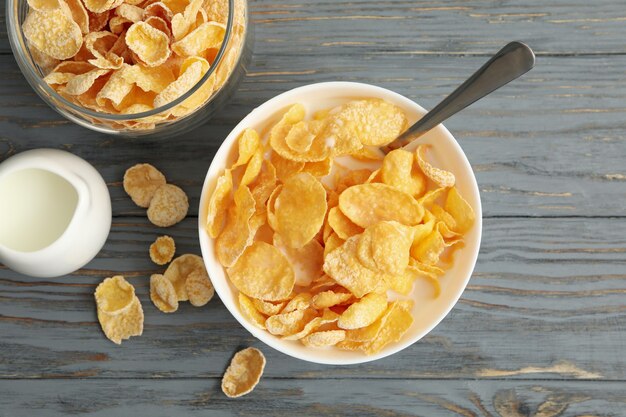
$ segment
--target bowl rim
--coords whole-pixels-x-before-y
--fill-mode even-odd
[[[476,243],[472,252],[468,272],[449,303],[440,315],[414,337],[406,337],[390,345],[377,354],[371,355],[360,355],[354,358],[329,359],[309,356],[285,347],[278,338],[264,330],[256,328],[243,317],[236,306],[225,300],[230,295],[220,287],[215,289],[223,303],[233,317],[251,334],[265,344],[286,355],[309,362],[328,365],[351,365],[370,362],[390,356],[403,350],[420,340],[429,333],[447,316],[457,303],[466,288],[475,268],[482,239],[482,206],[479,189],[474,172],[464,152],[452,134],[441,124],[433,129],[448,137],[462,161],[465,170],[471,173],[470,187],[476,203],[475,212]],[[207,235],[204,226],[205,209],[209,196],[208,186],[212,178],[214,164],[220,164],[227,159],[235,141],[243,130],[249,126],[249,120],[254,119],[256,115],[272,108],[276,110],[282,107],[276,105],[291,96],[301,96],[305,93],[323,89],[338,91],[345,89],[362,90],[362,97],[391,97],[406,108],[411,108],[423,114],[427,111],[410,99],[386,88],[364,83],[340,81],[331,81],[305,85],[283,92],[260,105],[247,114],[230,132],[220,146],[210,163],[202,188],[198,214],[198,228],[200,245],[204,263],[210,275],[214,267],[223,269],[207,245],[211,238]]]
[[[234,4],[236,0],[227,0],[229,9],[224,39],[216,56],[214,63],[199,81],[185,93],[176,99],[164,105],[145,112],[126,114],[116,114],[96,111],[76,104],[67,99],[50,87],[43,79],[34,65],[29,65],[28,58],[35,63],[19,23],[16,19],[12,9],[18,6],[18,2],[26,0],[7,0],[5,10],[9,43],[16,61],[22,73],[35,92],[49,105],[57,111],[59,102],[70,109],[72,114],[78,114],[114,122],[133,121],[158,115],[175,107],[190,97],[201,88],[221,63],[226,53],[226,47],[231,39],[234,26]],[[245,13],[246,23],[246,30],[248,30],[247,5]],[[240,56],[242,51],[238,51]],[[210,97],[207,102],[211,101]]]

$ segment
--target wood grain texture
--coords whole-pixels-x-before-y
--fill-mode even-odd
[[[251,18],[257,28],[259,43],[257,51],[290,58],[294,53],[326,57],[331,54],[367,55],[381,60],[392,54],[490,54],[512,39],[527,41],[541,54],[587,54],[626,53],[626,46],[623,41],[626,8],[621,0],[578,0],[556,1],[528,0],[522,1],[466,0],[341,1],[331,0],[284,0],[279,2],[251,0]],[[9,51],[5,25],[0,24],[0,51]],[[0,9],[0,21],[5,20],[4,0]]]
[[[174,416],[294,416],[307,417],[356,415],[366,417],[447,416],[466,417],[515,417],[622,416],[626,403],[623,383],[558,382],[541,381],[531,382],[491,381],[405,381],[389,380],[382,384],[374,380],[356,379],[349,383],[334,379],[318,384],[308,384],[299,380],[263,378],[254,393],[236,400],[230,400],[221,393],[219,379],[202,379],[188,380],[114,380],[0,381],[0,388],[4,395],[0,397],[0,416],[27,417],[42,415],[48,417],[72,415],[105,416],[125,415]]]
[[[85,268],[69,276],[48,280],[25,277],[0,266],[0,417],[80,415],[185,416],[189,415],[410,416],[518,417],[626,416],[626,270],[626,167],[626,48],[625,37],[626,9],[623,0],[557,0],[553,1],[433,0],[360,1],[329,0],[249,1],[256,30],[255,54],[250,72],[232,102],[202,129],[168,141],[126,140],[98,134],[71,124],[45,105],[29,87],[11,56],[6,34],[4,0],[0,0],[0,162],[17,152],[40,147],[64,148],[87,159],[102,173],[111,191],[115,218],[111,235],[101,254]],[[501,46],[514,39],[528,42],[539,55],[536,69],[445,123],[462,145],[477,174],[486,218],[480,258],[469,286],[449,316],[424,339],[399,354],[373,363],[347,367],[318,366],[284,356],[255,340],[230,315],[217,297],[203,309],[184,304],[174,316],[159,313],[147,295],[149,274],[163,270],[151,263],[146,251],[156,236],[165,232],[174,236],[180,253],[199,253],[195,218],[202,181],[215,151],[234,125],[259,104],[282,92],[307,83],[338,80],[365,82],[392,89],[431,109]],[[191,217],[166,232],[149,225],[142,210],[133,205],[120,187],[124,169],[144,160],[162,169],[171,181],[186,190],[191,200]],[[96,321],[92,292],[102,278],[122,272],[136,287],[147,316],[144,335],[116,346],[103,337]],[[234,351],[249,344],[262,348],[268,359],[265,378],[252,394],[234,402],[223,397],[218,382]]]
[[[623,164],[626,120],[626,56],[613,57],[578,57],[540,58],[537,68],[524,77],[452,118],[446,125],[459,140],[475,170],[481,190],[485,216],[622,216],[626,205],[626,169]],[[0,64],[0,160],[26,149],[51,146],[69,150],[91,161],[103,175],[112,192],[114,215],[143,215],[143,211],[134,206],[122,190],[121,181],[125,169],[138,162],[152,162],[164,171],[170,181],[184,188],[191,197],[191,212],[196,214],[200,188],[213,155],[232,127],[255,107],[283,91],[312,82],[339,80],[366,82],[389,88],[431,108],[485,60],[481,57],[396,56],[383,60],[372,60],[358,56],[334,56],[322,60],[304,55],[293,61],[266,55],[256,55],[250,74],[230,104],[205,126],[187,135],[166,141],[128,140],[95,133],[66,121],[45,105],[33,92],[19,72],[16,64],[8,60]]]
[[[252,344],[263,348],[268,358],[267,376],[312,379],[360,377],[377,378],[437,378],[441,379],[480,378],[626,380],[623,347],[626,342],[626,283],[625,266],[626,227],[621,219],[606,219],[583,222],[578,219],[490,219],[485,222],[483,245],[474,277],[459,303],[448,317],[427,337],[405,351],[386,359],[358,366],[332,368],[311,364],[284,356],[258,342],[236,322],[217,298],[204,308],[194,308],[185,303],[177,313],[170,315],[159,313],[148,298],[148,275],[164,270],[149,261],[147,248],[161,230],[138,218],[117,218],[107,244],[98,258],[72,276],[46,280],[25,277],[6,270],[0,270],[0,378],[108,377],[112,378],[219,377],[235,347]],[[104,277],[123,273],[136,288],[146,315],[144,335],[126,342],[120,348],[104,338],[96,321],[92,294],[95,287]],[[167,232],[176,239],[178,253],[199,253],[195,219],[188,219]]]

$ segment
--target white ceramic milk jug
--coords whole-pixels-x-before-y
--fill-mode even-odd
[[[18,272],[37,277],[53,277],[68,274],[84,266],[100,251],[109,233],[112,218],[110,197],[106,184],[96,169],[84,160],[68,152],[51,149],[37,149],[20,153],[0,163],[0,263]]]

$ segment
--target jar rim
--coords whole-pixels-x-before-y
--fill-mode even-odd
[[[214,63],[199,81],[186,92],[174,100],[161,106],[145,112],[126,114],[117,114],[95,111],[83,106],[78,105],[67,99],[50,87],[24,55],[28,54],[31,62],[35,62],[25,40],[18,17],[18,2],[27,0],[7,0],[6,9],[9,42],[18,65],[30,84],[37,83],[36,93],[39,87],[48,95],[69,108],[72,112],[104,120],[115,122],[133,121],[154,116],[176,107],[190,97],[201,88],[218,67],[226,53],[227,46],[231,38],[234,25],[234,0],[228,0],[228,16],[224,38],[215,58]],[[50,102],[48,98],[44,98],[45,102]]]

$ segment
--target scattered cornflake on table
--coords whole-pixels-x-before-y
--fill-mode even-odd
[[[238,398],[251,392],[259,382],[264,370],[266,359],[261,351],[253,347],[249,347],[236,353],[233,358],[223,377],[221,387],[225,395],[231,398]]]
[[[161,311],[165,313],[173,313],[178,309],[179,303],[176,291],[171,281],[160,274],[153,274],[150,278],[150,297],[154,305]]]
[[[204,306],[211,300],[214,295],[214,288],[206,270],[204,263],[201,257],[193,254],[186,254],[180,256],[172,261],[166,270],[163,275],[159,274],[152,274],[150,281],[150,296],[155,306],[162,312],[169,313],[176,311],[180,301],[189,301],[193,306],[198,307]]]
[[[175,185],[165,184],[157,189],[151,201],[147,211],[148,219],[155,225],[161,227],[169,227],[178,223],[184,219],[187,214],[189,207],[188,198],[184,191]]]
[[[149,252],[151,260],[158,265],[164,265],[170,262],[175,254],[176,248],[174,239],[169,236],[165,235],[163,236],[159,236],[150,246]]]
[[[117,344],[121,344],[122,340],[141,335],[143,331],[144,314],[140,301],[136,295],[134,287],[121,276],[115,276],[111,278],[107,278],[101,283],[97,287],[94,294],[97,306],[97,316],[103,331],[108,339]]]
[[[193,271],[188,276],[185,282],[185,287],[190,303],[196,307],[201,307],[207,304],[211,300],[214,295],[214,288],[211,281],[208,276],[204,271]]]
[[[173,260],[168,267],[163,275],[173,284],[177,295],[178,301],[189,301],[189,295],[187,291],[187,280],[193,275],[201,276],[206,286],[210,281],[203,259],[199,256],[192,254],[184,254]]]
[[[166,178],[160,171],[150,164],[144,163],[134,165],[126,170],[123,181],[123,186],[125,191],[131,198],[136,205],[143,208],[148,208],[158,188],[166,184]]]
[[[152,165],[145,163],[134,165],[125,172],[123,183],[124,189],[134,202],[140,207],[147,208],[147,218],[155,225],[161,227],[170,227],[180,222],[186,217],[189,207],[188,197],[182,189],[174,185],[167,183],[164,175]]]

